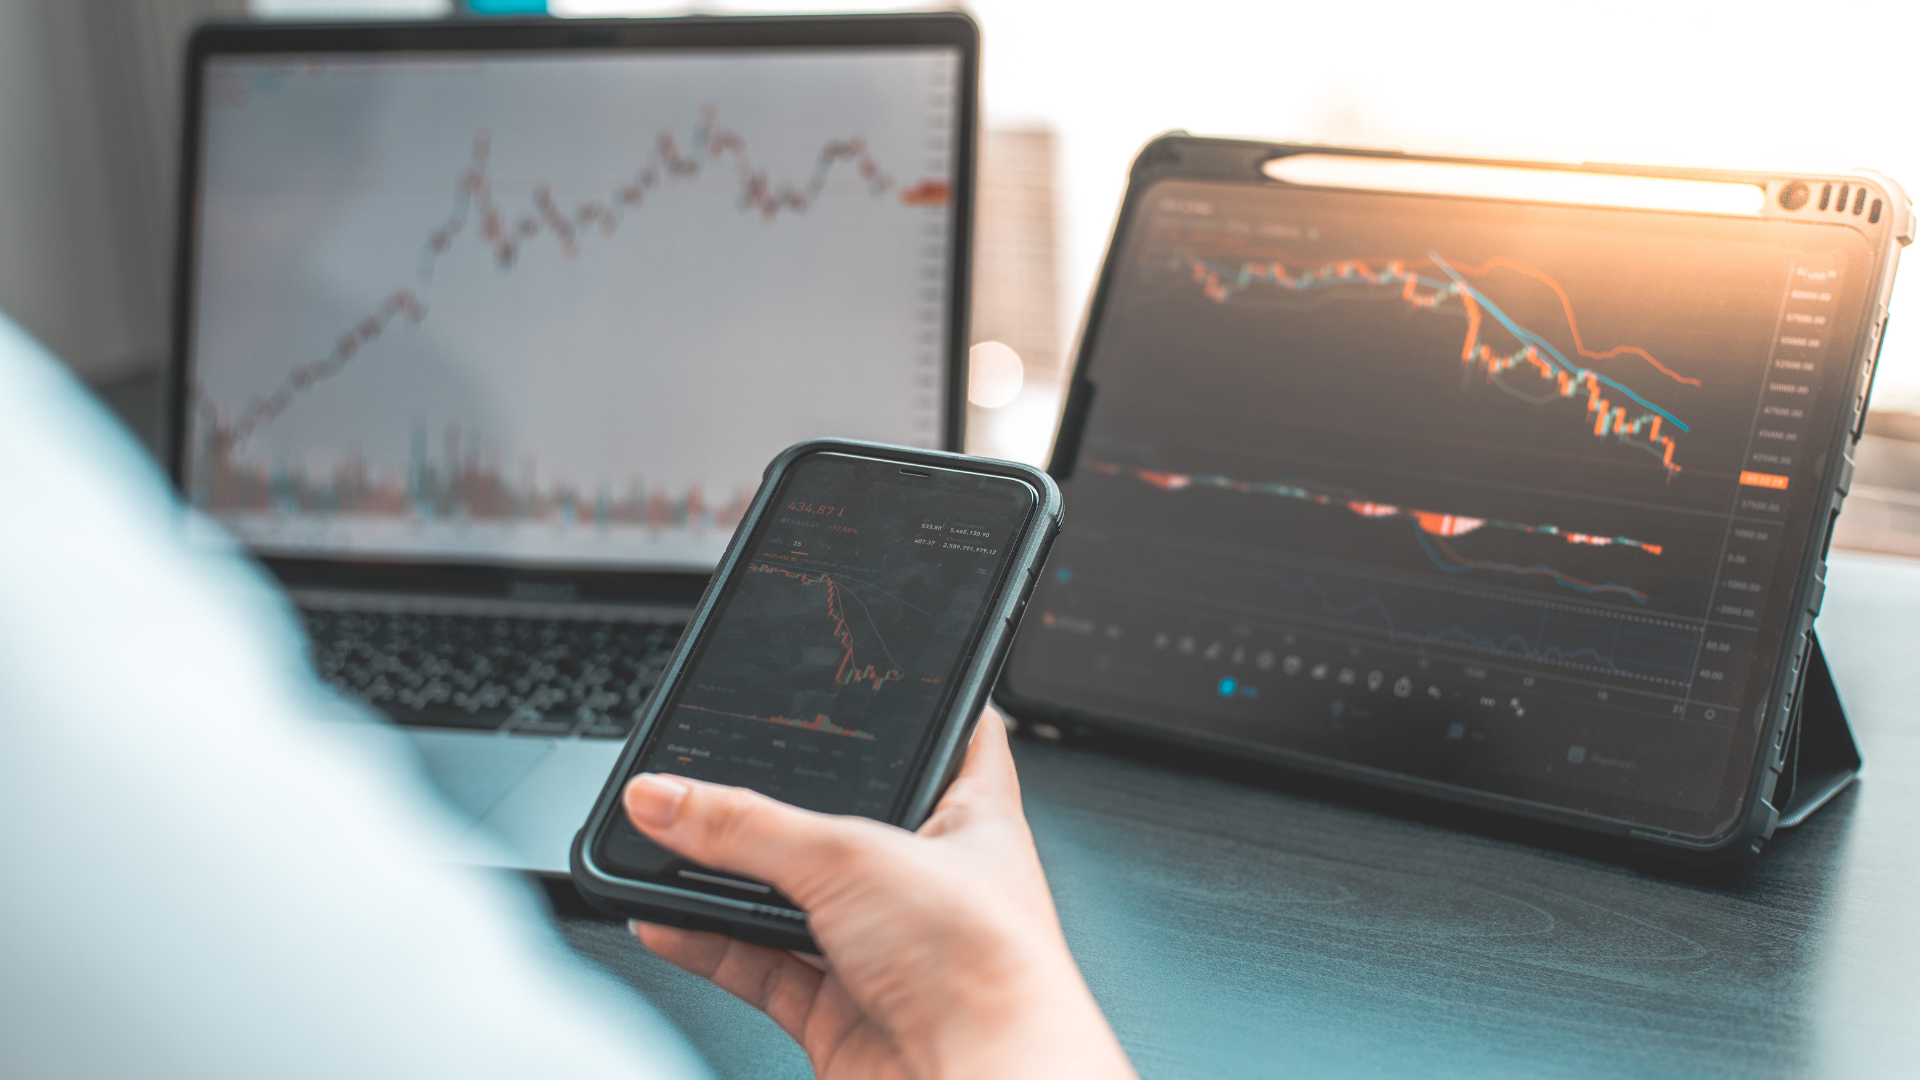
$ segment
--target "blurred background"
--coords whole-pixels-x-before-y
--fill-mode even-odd
[[[975,371],[968,439],[971,450],[1041,463],[1048,451],[1062,376],[1135,150],[1164,129],[1489,156],[1824,171],[1869,167],[1920,186],[1920,144],[1911,133],[1920,87],[1910,68],[1920,17],[1904,2],[1544,5],[1540,3],[1303,5],[1237,0],[977,0],[968,6],[983,27],[983,128],[973,321]],[[483,18],[504,15],[602,16],[819,10],[820,4],[767,0],[699,5],[586,0],[0,0],[0,307],[63,356],[151,446],[158,440],[160,370],[166,359],[181,52],[189,28],[209,19]],[[1920,556],[1920,263],[1898,283],[1857,477],[1834,542],[1844,547]],[[896,10],[903,5],[842,0],[834,10]]]

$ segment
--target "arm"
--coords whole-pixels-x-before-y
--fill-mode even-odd
[[[654,773],[635,778],[625,791],[625,807],[636,828],[687,858],[768,881],[806,910],[824,961],[719,936],[635,922],[636,935],[654,952],[762,1009],[805,1049],[818,1076],[829,1077],[881,1075],[1131,1079],[1135,1074],[1070,956],[1022,809],[1017,777],[1000,717],[990,709],[976,730],[963,770],[917,834],[862,818],[819,815],[743,790]]]
[[[298,623],[265,576],[236,555],[183,538],[181,509],[144,453],[57,363],[0,314],[0,590],[0,862],[9,872],[0,888],[0,1076],[279,1077],[457,1077],[463,1080],[660,1080],[711,1075],[664,1019],[615,982],[565,960],[540,904],[518,882],[442,863],[463,822],[448,815],[398,734],[369,722],[312,676]]]

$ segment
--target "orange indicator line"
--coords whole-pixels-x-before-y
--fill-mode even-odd
[[[1639,356],[1665,375],[1683,384],[1695,386],[1701,385],[1698,379],[1680,375],[1665,365],[1646,350],[1637,346],[1621,345],[1602,352],[1588,349],[1581,338],[1571,301],[1564,289],[1555,279],[1540,271],[1510,259],[1496,256],[1478,268],[1456,265],[1463,273],[1480,276],[1497,266],[1503,266],[1534,278],[1551,288],[1560,300],[1576,350],[1584,357],[1597,360],[1610,359],[1623,354]]]

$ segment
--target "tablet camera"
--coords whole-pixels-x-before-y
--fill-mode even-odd
[[[1806,183],[1799,181],[1794,181],[1785,185],[1781,190],[1778,196],[1778,203],[1782,209],[1790,211],[1797,211],[1806,205],[1810,198],[1810,189]]]

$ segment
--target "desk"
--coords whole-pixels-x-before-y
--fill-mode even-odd
[[[1385,1076],[1912,1076],[1920,1054],[1920,722],[1920,563],[1855,556],[1836,558],[1819,631],[1867,762],[1865,778],[1798,829],[1778,834],[1755,865],[1734,876],[1680,872],[1636,859],[1612,843],[1299,776],[1254,780],[1030,741],[1015,744],[1029,811],[1069,939],[1092,988],[1144,1077]],[[571,945],[647,995],[684,1029],[723,1077],[810,1076],[803,1057],[770,1022],[721,992],[646,955],[618,924],[563,914],[559,924]]]

